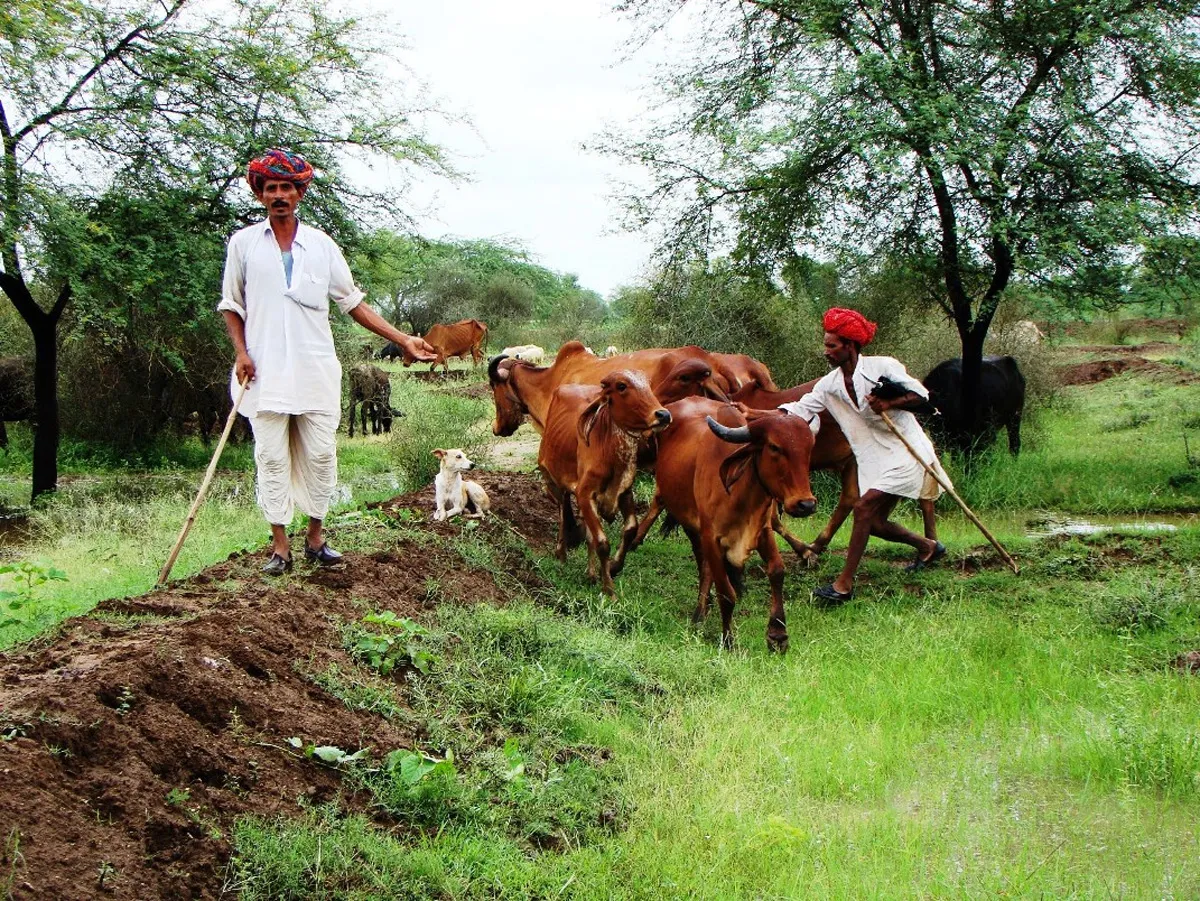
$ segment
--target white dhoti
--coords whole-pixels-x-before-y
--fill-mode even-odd
[[[268,522],[274,525],[290,525],[296,507],[311,518],[325,520],[337,478],[336,434],[340,421],[340,413],[313,412],[300,414],[275,413],[260,410],[250,420],[254,435],[257,478],[256,499]]]

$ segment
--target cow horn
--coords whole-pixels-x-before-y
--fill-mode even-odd
[[[504,354],[498,354],[489,361],[488,373],[489,383],[494,386],[500,382],[507,380],[507,373],[501,375],[499,368],[501,362],[509,357]]]
[[[726,427],[714,420],[711,416],[707,416],[706,421],[711,431],[721,439],[728,442],[742,444],[750,442],[751,438],[749,426],[742,426],[735,428]]]

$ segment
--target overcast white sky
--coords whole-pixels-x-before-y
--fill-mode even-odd
[[[429,237],[464,237],[515,240],[548,269],[577,274],[581,284],[606,296],[618,285],[635,282],[649,258],[645,238],[620,232],[611,176],[621,173],[616,161],[583,150],[580,145],[594,140],[606,124],[631,121],[643,109],[654,49],[621,63],[631,24],[611,10],[612,0],[457,0],[451,3],[405,3],[391,15],[409,45],[401,57],[440,99],[439,106],[468,117],[475,128],[439,124],[432,134],[474,180],[457,185],[430,182],[417,188],[413,201],[430,212],[417,218],[420,232]]]

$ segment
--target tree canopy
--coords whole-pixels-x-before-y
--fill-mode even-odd
[[[1059,274],[1102,267],[1141,236],[1168,228],[1197,210],[1198,97],[1200,93],[1199,3],[1156,0],[691,0],[630,0],[623,7],[651,27],[662,27],[680,7],[701,5],[712,26],[692,64],[673,73],[664,86],[679,114],[658,122],[636,140],[611,140],[608,147],[651,168],[654,188],[634,199],[638,224],[659,223],[667,251],[683,257],[725,242],[739,260],[780,266],[809,249],[903,254],[924,275],[935,299],[958,326],[968,367],[979,358],[989,324],[1014,275]]]
[[[249,158],[272,145],[304,152],[321,174],[305,205],[308,218],[338,236],[353,232],[356,216],[403,218],[397,185],[378,180],[361,188],[342,176],[347,154],[378,160],[452,174],[440,149],[423,135],[420,99],[386,71],[394,41],[380,23],[337,14],[314,0],[282,5],[261,0],[235,0],[215,6],[176,0],[9,0],[0,11],[0,133],[3,169],[0,184],[0,286],[31,330],[35,352],[35,389],[38,409],[34,454],[33,495],[55,488],[58,433],[55,331],[71,292],[70,273],[54,266],[65,238],[86,240],[93,232],[79,226],[78,206],[109,191],[190,190],[195,218],[227,221],[226,205],[240,218],[252,209],[248,192],[235,190]]]

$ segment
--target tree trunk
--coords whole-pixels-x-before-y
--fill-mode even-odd
[[[31,500],[35,501],[41,495],[55,491],[57,486],[57,454],[59,443],[59,414],[57,390],[57,326],[71,294],[70,284],[64,285],[52,309],[46,313],[34,300],[23,278],[0,271],[0,286],[30,328],[34,344],[34,406],[35,410]]]
[[[962,335],[962,368],[961,407],[966,435],[973,438],[979,434],[981,403],[981,388],[983,345],[987,330],[976,327]]]
[[[36,326],[32,326],[35,353],[34,368],[34,387],[35,417],[32,468],[32,499],[36,500],[42,494],[53,492],[57,489],[57,454],[60,436],[57,388],[57,318],[51,320],[48,316]]]

